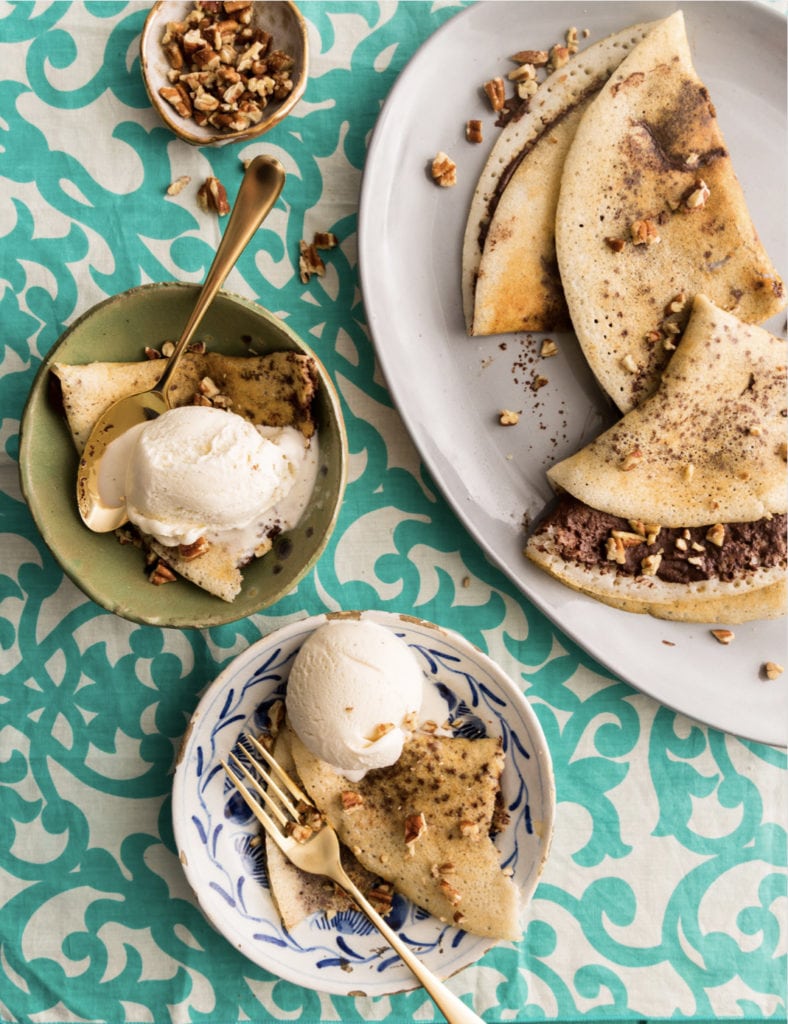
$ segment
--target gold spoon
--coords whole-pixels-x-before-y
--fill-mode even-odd
[[[94,532],[110,532],[127,521],[125,502],[118,507],[103,503],[99,489],[99,466],[109,444],[132,427],[157,417],[169,409],[168,386],[188,345],[204,315],[236,261],[278,198],[285,180],[285,172],[280,162],[273,157],[262,155],[252,160],[245,174],[224,233],[192,313],[161,377],[153,389],[122,398],[109,407],[99,418],[93,427],[80,458],[77,475],[77,502],[81,519]]]

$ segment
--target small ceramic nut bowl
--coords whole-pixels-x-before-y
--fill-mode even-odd
[[[294,3],[284,0],[273,2],[234,0],[201,3],[160,0],[150,9],[141,35],[140,51],[142,75],[151,103],[165,124],[182,140],[195,146],[232,144],[257,138],[282,121],[294,108],[305,91],[308,75],[308,36],[305,20]]]

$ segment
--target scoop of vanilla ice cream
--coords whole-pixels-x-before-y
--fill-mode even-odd
[[[125,477],[125,496],[128,519],[144,532],[153,535],[164,545],[191,544],[200,537],[244,528],[281,500],[293,486],[304,457],[304,441],[296,431],[265,437],[248,421],[234,413],[208,406],[183,406],[168,411],[141,427],[128,455]]]
[[[310,751],[352,780],[360,779],[369,769],[389,766],[399,758],[407,732],[413,728],[423,700],[424,676],[415,655],[408,646],[389,629],[372,621],[353,619],[328,620],[307,639],[294,659],[287,686],[286,709],[291,727]]]

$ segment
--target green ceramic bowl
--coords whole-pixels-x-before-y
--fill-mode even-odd
[[[20,444],[20,474],[23,493],[42,537],[65,572],[87,595],[104,608],[133,621],[168,627],[206,627],[236,621],[271,605],[289,593],[317,562],[335,526],[346,483],[347,441],[337,393],[322,363],[284,322],[251,301],[221,292],[213,302],[196,336],[212,349],[232,356],[292,349],[316,359],[320,382],[316,410],[321,464],[312,500],[299,525],[276,539],[272,551],[245,568],[242,592],[229,604],[183,580],[154,587],[145,577],[142,552],[130,545],[121,545],[113,534],[95,534],[82,524],[76,505],[77,454],[63,416],[51,398],[50,364],[57,362],[80,364],[95,361],[136,361],[143,357],[143,346],[158,347],[166,340],[178,337],[195,303],[198,286],[176,283],[145,285],[103,301],[79,318],[62,336],[40,366],[23,414]]]

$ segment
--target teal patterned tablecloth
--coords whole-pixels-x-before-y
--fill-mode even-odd
[[[312,76],[298,111],[257,144],[200,150],[179,143],[155,118],[141,83],[137,45],[147,6],[136,3],[5,3],[0,6],[0,402],[2,407],[0,613],[0,1020],[24,1022],[179,1022],[432,1020],[440,1017],[422,989],[378,1000],[322,995],[282,981],[244,959],[204,919],[180,869],[169,818],[173,764],[184,730],[204,688],[235,655],[282,623],[321,611],[369,607],[416,615],[459,631],[498,660],[527,693],[544,730],[554,758],[558,806],[551,856],[530,907],[523,941],[498,946],[449,984],[487,1020],[786,1019],[786,752],[723,734],[668,710],[609,675],[541,615],[486,558],[462,528],[423,468],[378,372],[360,298],[356,254],[358,197],[366,145],[387,90],[420,43],[458,11],[451,2],[303,2],[312,44]],[[68,324],[102,298],[152,280],[201,281],[220,234],[219,221],[198,212],[191,198],[164,195],[174,177],[217,175],[235,195],[242,158],[266,150],[283,159],[293,185],[277,206],[275,248],[231,275],[227,287],[279,312],[317,351],[338,387],[349,436],[350,480],[336,532],[316,569],[291,594],[263,614],[205,631],[163,630],[131,623],[102,611],[65,577],[40,537],[19,491],[19,419],[37,367]],[[298,280],[298,243],[319,229],[339,236],[325,278]]]

